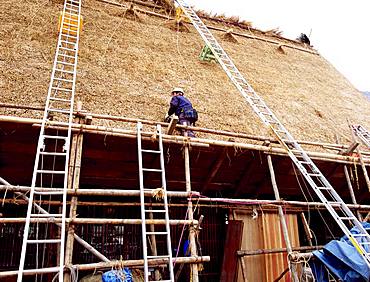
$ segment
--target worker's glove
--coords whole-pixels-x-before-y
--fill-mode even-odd
[[[164,122],[165,122],[169,123],[171,120],[170,116],[167,114],[166,114],[164,118]]]

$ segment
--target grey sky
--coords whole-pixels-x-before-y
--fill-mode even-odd
[[[354,86],[360,90],[370,91],[370,80],[369,76],[370,62],[370,0],[355,0],[351,1],[339,0],[312,0],[308,1],[296,0],[256,0],[252,1],[244,0],[186,0],[188,4],[193,5],[197,8],[212,12],[222,13],[228,16],[236,15],[245,20],[252,22],[254,27],[264,30],[279,27],[286,37],[295,39],[301,32],[308,34],[312,31],[310,39],[313,46],[343,74],[351,81]]]

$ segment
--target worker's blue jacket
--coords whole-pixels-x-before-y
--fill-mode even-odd
[[[191,103],[188,99],[183,96],[173,96],[170,103],[170,107],[168,111],[168,114],[169,116],[173,114],[174,113],[178,116],[180,117],[181,113],[182,113],[185,111],[193,108]]]

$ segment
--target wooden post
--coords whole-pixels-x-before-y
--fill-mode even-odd
[[[158,252],[157,251],[156,236],[154,235],[155,229],[154,223],[149,225],[150,232],[152,232],[154,233],[150,235],[150,245],[152,256],[157,256]],[[155,271],[155,280],[160,280],[160,273],[158,268],[156,268]],[[152,220],[154,219],[153,214],[154,213],[150,212],[148,214],[150,220]],[[149,206],[149,210],[152,210],[151,206],[150,208]]]
[[[239,261],[240,259],[242,273],[244,282],[248,282],[247,276],[246,267],[244,260],[244,257],[243,256],[239,256]]]
[[[186,144],[184,147],[185,170],[185,174],[186,192],[191,192],[190,171],[190,163],[189,150],[189,146]],[[190,225],[189,228],[190,251],[192,257],[198,256],[197,255],[196,242],[195,238],[196,234],[196,231],[194,225]],[[189,280],[193,282],[199,282],[198,271],[198,265],[196,264],[191,264],[191,276]],[[188,214],[189,220],[193,220],[193,211],[192,202],[190,198],[188,201]],[[185,135],[187,134],[186,132]]]
[[[70,157],[70,161],[68,177],[68,189],[71,189],[77,191],[79,187],[79,183],[81,162],[82,154],[83,136],[84,135],[80,132],[73,135],[71,144]],[[73,251],[74,240],[75,230],[75,225],[71,222],[68,227],[68,231],[66,243],[65,258],[65,265],[67,266],[72,265]],[[78,199],[76,195],[71,198],[70,209],[70,220],[76,219]],[[64,281],[69,282],[70,280],[70,275],[67,271],[64,276]],[[81,102],[77,102],[77,111],[81,110],[82,106]],[[80,117],[77,121],[81,122]]]
[[[349,175],[347,165],[344,165],[344,171],[348,187],[353,204],[357,205],[357,203],[353,189],[353,188]],[[362,217],[359,211],[360,210],[356,210],[357,216],[360,221],[362,221]]]
[[[289,237],[288,230],[285,219],[282,207],[280,205],[278,208],[279,216],[281,223],[283,234],[287,249],[289,255],[292,251],[292,249]],[[274,171],[272,161],[271,155],[267,155],[268,164],[271,178],[271,181],[276,200],[280,200],[280,197],[277,185]],[[292,264],[290,260],[288,261],[292,276],[294,282],[299,282],[296,266],[296,265]]]
[[[304,229],[306,236],[307,239],[310,246],[313,246],[312,241],[312,234],[307,221],[305,216],[303,212],[301,212],[300,215]]]
[[[365,164],[363,160],[362,155],[358,147],[356,147],[356,152],[358,155],[359,159],[364,175],[365,180],[369,191],[370,191],[370,181],[366,168]],[[349,123],[349,126],[354,143],[355,142],[357,142],[357,138],[352,128]]]

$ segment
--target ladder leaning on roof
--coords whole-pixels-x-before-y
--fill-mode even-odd
[[[364,144],[368,146],[369,149],[370,147],[370,134],[363,126],[359,125],[351,125],[352,129],[357,136],[361,139]]]
[[[17,282],[22,281],[24,275],[31,272],[39,274],[48,273],[58,273],[59,281],[63,281],[66,212],[67,180],[69,162],[70,142],[75,88],[81,15],[81,0],[65,0],[59,31],[59,34],[51,77],[37,148],[27,211],[27,215],[24,230],[21,255]],[[25,269],[26,259],[33,259],[37,260],[30,262],[36,264],[35,269]],[[43,207],[48,213],[35,212],[32,208],[35,203]],[[68,130],[62,131],[47,125],[61,125],[68,126]],[[48,251],[48,257],[55,259],[44,266],[43,258]],[[51,201],[60,201],[60,205],[49,207]],[[62,223],[58,226],[53,224],[49,227],[49,223],[57,223]]]
[[[175,0],[180,6],[206,44],[212,51],[217,60],[230,79],[242,95],[262,121],[274,134],[283,146],[294,163],[333,217],[339,226],[365,261],[370,268],[370,253],[367,251],[370,243],[370,236],[359,221],[340,197],[335,190],[300,145],[277,118],[262,99],[255,91],[239,71],[235,65],[205,25],[189,5],[182,0]],[[348,226],[355,226],[359,229],[359,234],[351,234]],[[338,213],[334,208],[339,207]]]
[[[148,260],[153,259],[165,259],[164,265],[166,265],[168,274],[164,279],[158,281],[174,282],[174,274],[172,260],[172,253],[170,232],[169,217],[165,170],[161,126],[157,124],[156,131],[156,135],[158,138],[158,150],[146,149],[142,149],[142,125],[139,121],[137,125],[137,138],[138,152],[139,174],[140,197],[141,205],[142,233],[143,252],[144,262],[144,282],[154,281],[156,280],[149,280],[149,273]],[[148,255],[147,242],[148,236],[154,236],[164,239],[166,247],[162,254],[156,254]],[[146,202],[145,192],[149,192],[153,195],[157,191],[161,194],[159,198],[163,200],[163,206],[156,209],[147,209],[149,202]],[[165,227],[160,231],[156,230],[147,231],[147,225],[146,221],[150,213],[153,214],[155,219],[165,220]],[[144,174],[148,175],[153,173],[158,175],[161,185],[159,189],[147,187],[144,181]],[[159,156],[159,164],[160,168],[149,168],[147,164],[143,168],[143,154],[150,155],[155,155]]]

